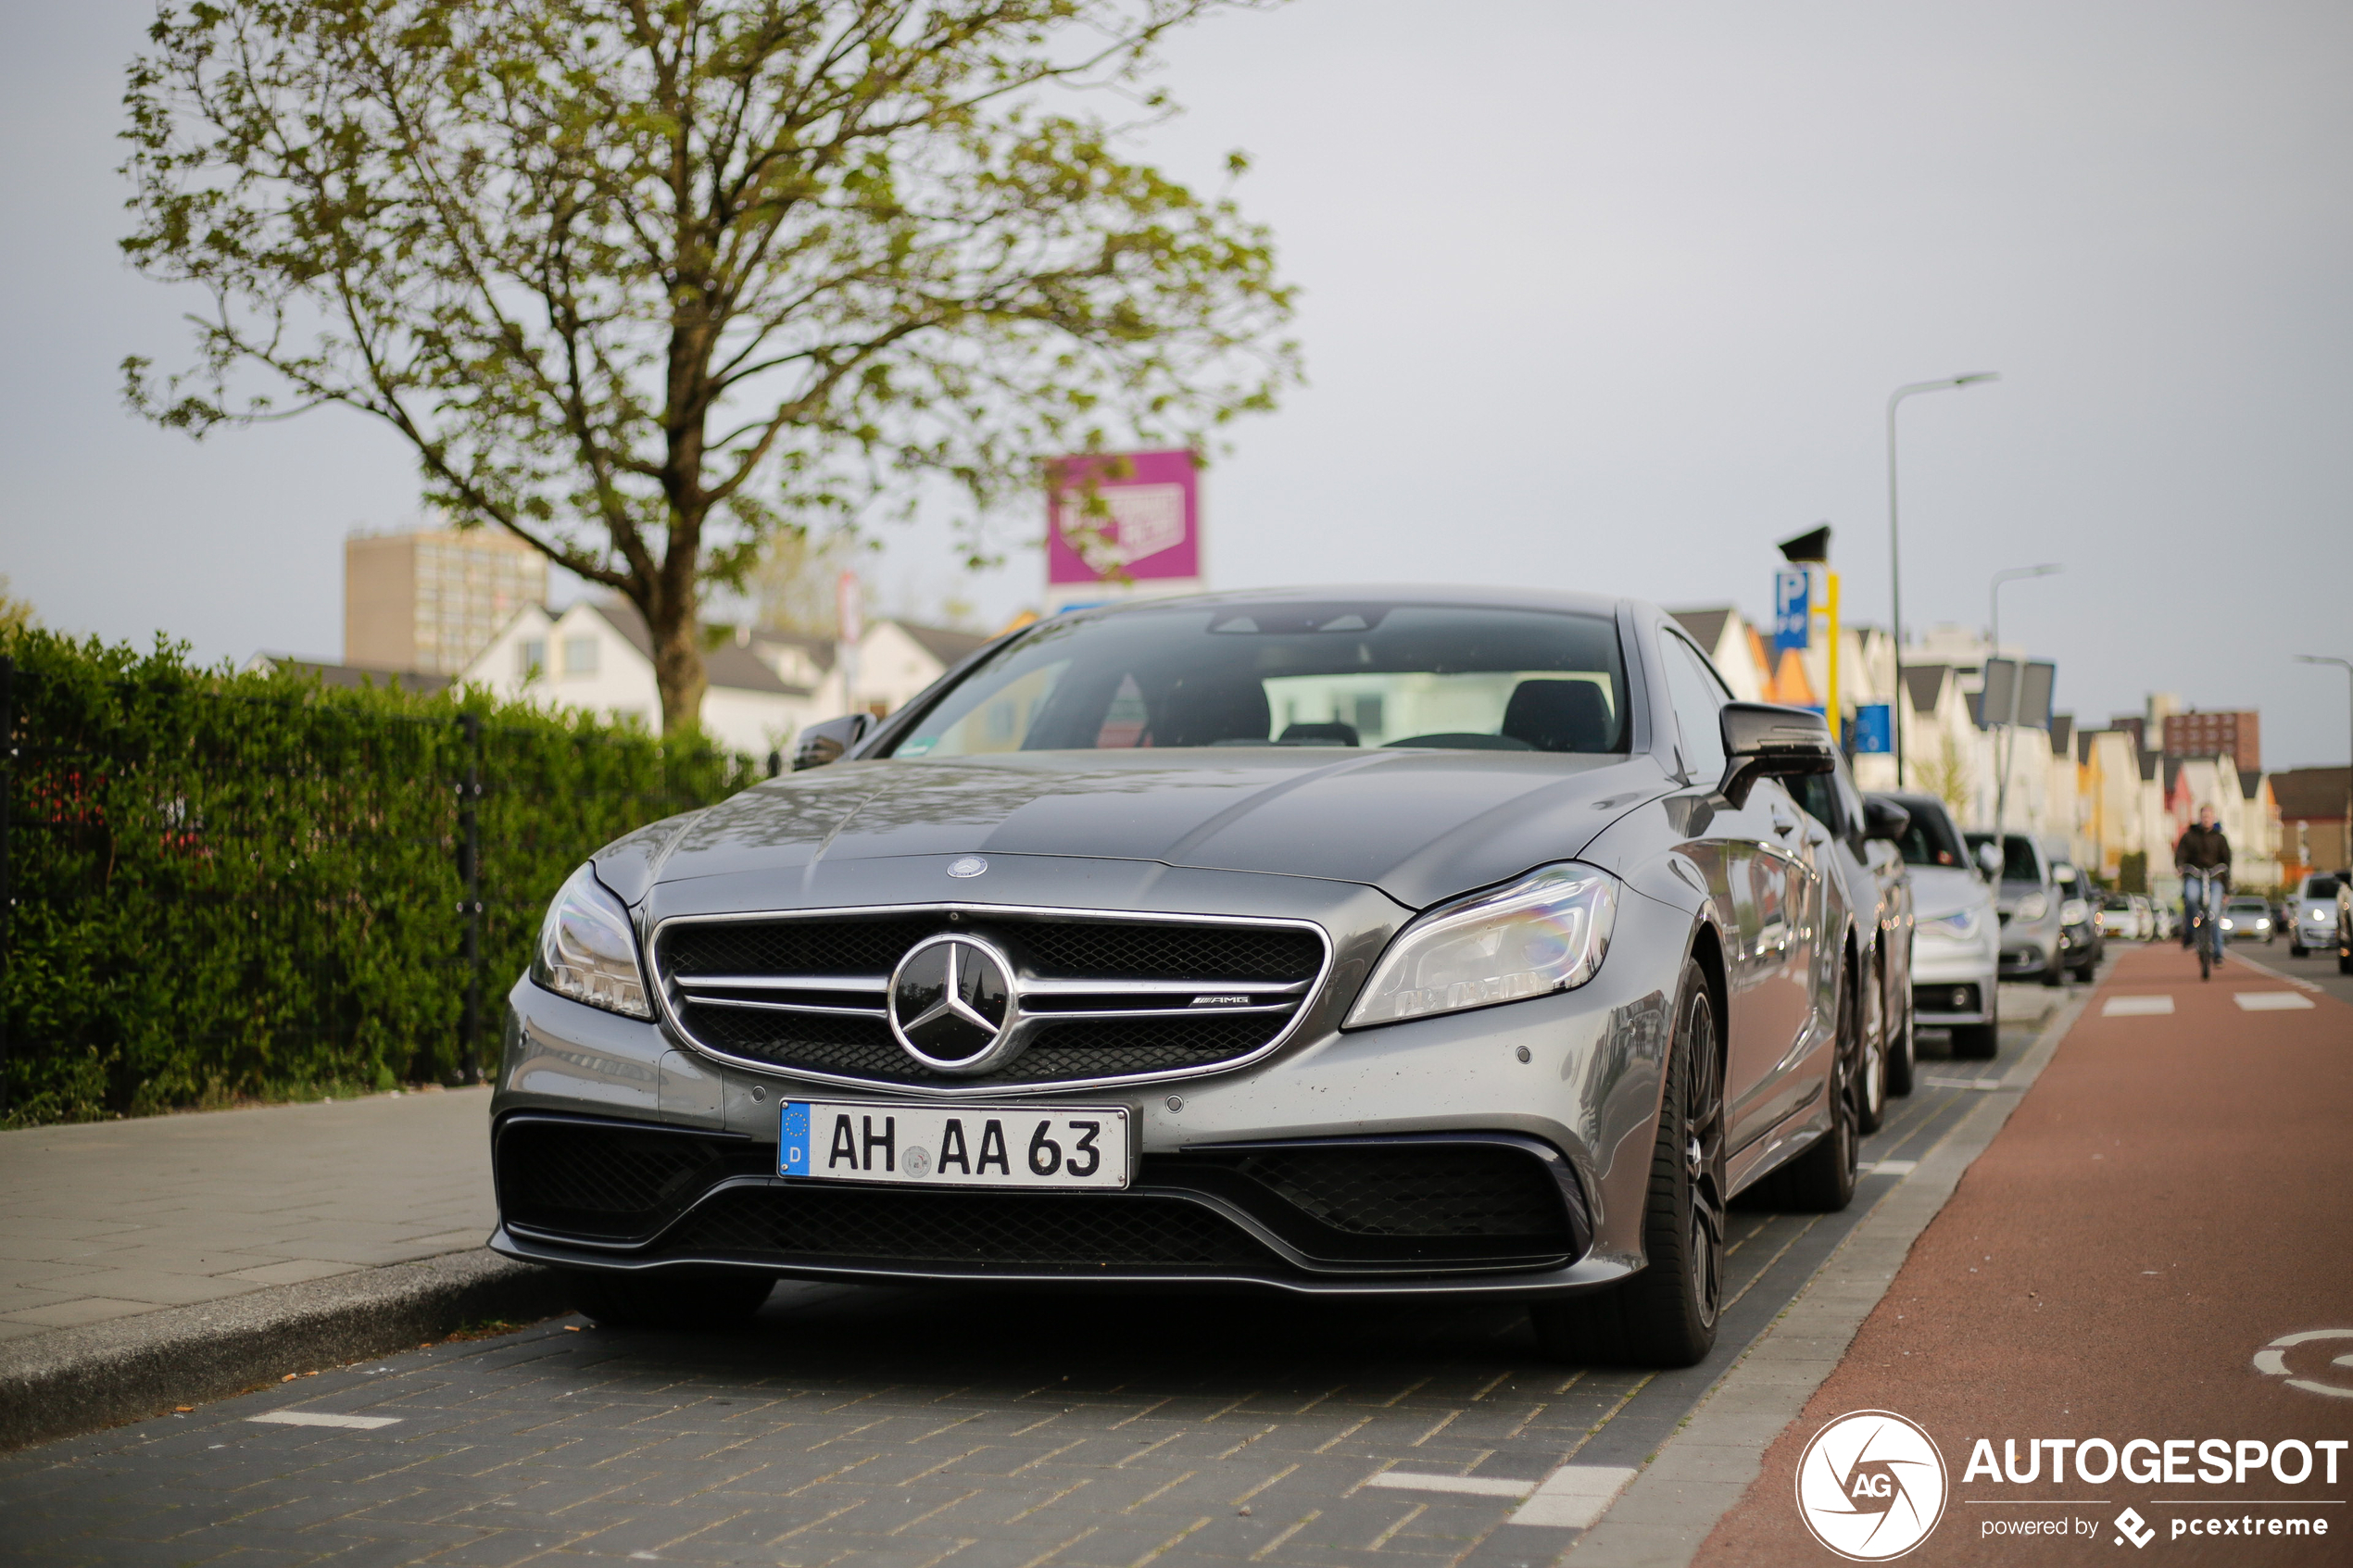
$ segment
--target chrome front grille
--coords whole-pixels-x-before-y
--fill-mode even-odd
[[[672,1023],[693,1046],[722,1058],[821,1080],[937,1094],[982,1094],[1031,1085],[1100,1084],[1189,1074],[1239,1064],[1273,1050],[1291,1031],[1329,969],[1329,943],[1313,923],[938,905],[926,909],[672,919],[659,926],[649,946],[657,985]],[[1001,952],[1012,965],[1024,1047],[1009,1062],[979,1075],[950,1075],[925,1065],[902,1048],[887,1014],[891,974],[911,947],[942,934],[976,937]]]

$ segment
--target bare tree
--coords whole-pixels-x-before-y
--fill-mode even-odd
[[[706,684],[695,626],[704,589],[741,582],[769,535],[852,517],[875,497],[925,474],[952,479],[979,512],[1033,479],[1038,456],[1139,440],[1202,444],[1220,422],[1271,403],[1297,369],[1269,238],[1222,194],[1207,197],[1120,152],[1124,134],[1171,111],[1147,79],[1162,40],[1202,13],[1258,0],[165,0],[127,89],[135,229],[123,247],[149,275],[207,291],[193,369],[157,383],[144,358],[125,361],[128,395],[151,419],[195,433],[339,403],[386,422],[415,448],[429,497],[464,525],[500,526],[637,606],[652,631],[665,731],[694,722]]]

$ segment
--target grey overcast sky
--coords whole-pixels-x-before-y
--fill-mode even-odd
[[[2347,758],[2347,681],[2289,659],[2353,646],[2353,7],[2341,0],[1961,0],[1957,3],[1597,4],[1558,0],[1300,0],[1282,12],[1218,18],[1176,43],[1166,80],[1190,112],[1152,139],[1152,155],[1206,182],[1229,146],[1256,157],[1241,199],[1277,232],[1286,274],[1302,285],[1310,385],[1245,429],[1208,479],[1211,574],[1220,586],[1381,579],[1541,583],[1766,610],[1775,540],[1829,519],[1852,614],[1883,622],[1888,608],[1881,402],[1897,383],[1994,369],[2001,383],[1911,401],[1903,414],[1906,619],[1982,624],[1993,570],[2057,560],[2067,575],[2006,590],[2005,633],[2059,662],[2059,705],[2095,723],[2161,689],[2205,708],[2259,706],[2272,767]],[[144,642],[161,630],[209,658],[340,647],[340,539],[415,515],[414,472],[391,436],[333,411],[196,444],[136,423],[119,402],[115,366],[127,352],[182,360],[182,301],[124,269],[117,144],[122,66],[142,43],[145,0],[6,1],[10,46],[0,58],[0,568],[51,625]],[[871,570],[886,603],[919,608],[956,590],[995,617],[1037,597],[1034,550],[980,580],[956,578],[936,519],[896,533]]]

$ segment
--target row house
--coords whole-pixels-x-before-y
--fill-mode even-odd
[[[2047,729],[1992,723],[1982,710],[1984,660],[1994,650],[1975,629],[1936,625],[1906,649],[1900,689],[1906,758],[1903,786],[1939,797],[1966,829],[1989,830],[1999,816],[2007,831],[2027,834],[2111,884],[2137,876],[2158,897],[2177,894],[2172,847],[2202,806],[2212,805],[2233,845],[2239,885],[2274,887],[2298,872],[2296,842],[2284,834],[2272,777],[2252,764],[2256,715],[2232,714],[2228,724],[2180,713],[2172,699],[2156,696],[2144,714],[2118,716],[2101,729],[2085,729],[2069,713],[2054,713]],[[1734,607],[1723,606],[1671,612],[1709,654],[1736,697],[1822,709],[1828,689],[1828,648],[1774,653],[1767,637]],[[1839,704],[1849,722],[1860,707],[1889,702],[1896,684],[1894,644],[1883,629],[1860,624],[1840,630]],[[1867,790],[1897,787],[1894,757],[1885,751],[1853,755],[1856,784]],[[2184,746],[2211,745],[2213,755],[2180,756]],[[2024,659],[2023,651],[2004,646],[2001,656]]]

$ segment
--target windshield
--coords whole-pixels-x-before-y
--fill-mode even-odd
[[[2307,879],[2301,896],[2306,898],[2316,899],[2332,899],[2336,897],[2340,884],[2339,879],[2332,876],[2314,875]]]
[[[2005,834],[2003,881],[2037,882],[2042,881],[2043,872],[2031,840],[2022,834]],[[1975,831],[1966,835],[1971,851],[1992,841],[1993,834]]]
[[[1306,602],[1125,609],[1051,622],[1011,641],[930,705],[887,753],[901,759],[945,758],[1026,751],[1265,746],[1425,747],[1610,754],[1627,749],[1623,666],[1615,622],[1585,614],[1372,602]]]
[[[1942,810],[1916,798],[1902,798],[1897,801],[1910,815],[1909,826],[1897,843],[1904,861],[1909,865],[1966,869],[1969,864],[1966,852],[1949,820]]]

